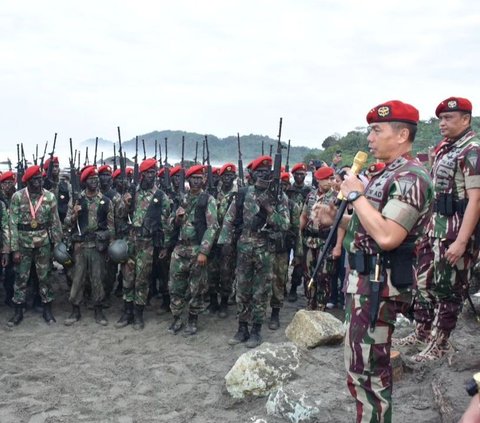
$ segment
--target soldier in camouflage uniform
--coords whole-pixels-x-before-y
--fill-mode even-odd
[[[210,253],[218,228],[216,203],[214,198],[202,189],[205,178],[203,165],[194,165],[185,173],[190,186],[190,191],[186,196],[184,202],[176,211],[172,219],[173,232],[179,234],[173,251],[170,265],[169,284],[173,321],[168,330],[173,334],[179,333],[183,326],[182,315],[186,309],[188,313],[188,322],[184,332],[186,336],[195,335],[197,331],[198,314],[204,310],[203,296],[207,289],[207,258]],[[172,234],[169,244],[175,241]]]
[[[26,298],[26,290],[32,264],[34,264],[39,282],[40,295],[43,306],[43,318],[48,324],[56,322],[51,310],[51,303],[53,299],[53,293],[50,281],[51,259],[52,245],[60,242],[62,238],[62,231],[57,208],[57,203],[53,194],[42,188],[42,173],[40,167],[35,165],[30,167],[26,170],[22,180],[28,186],[12,195],[10,211],[11,248],[16,275],[15,280],[13,301],[15,305],[15,314],[8,322],[9,326],[19,325],[23,318],[23,309]]]
[[[237,313],[239,323],[238,332],[228,341],[230,345],[246,342],[246,347],[253,348],[261,344],[261,328],[265,318],[269,295],[272,289],[273,271],[273,263],[275,246],[271,239],[275,238],[277,234],[288,230],[290,222],[287,198],[285,194],[277,205],[270,190],[272,158],[268,156],[261,156],[252,162],[251,168],[256,185],[241,189],[227,211],[218,242],[227,255],[232,248],[232,243],[237,239],[236,293]],[[252,321],[252,329],[250,334],[248,325]]]
[[[317,204],[326,205],[333,205],[337,197],[337,192],[333,190],[332,186],[334,177],[334,170],[329,167],[321,167],[314,172],[314,177],[317,182],[317,190],[311,191],[308,195],[301,214],[300,221],[300,229],[302,232],[305,294],[308,301],[307,309],[314,310],[319,309],[323,312],[330,297],[330,287],[333,276],[336,272],[337,259],[341,256],[341,244],[344,232],[341,228],[338,230],[335,244],[332,250],[324,261],[323,267],[317,273],[313,287],[308,288],[308,285],[319,255],[322,251],[324,247],[326,239],[330,231],[330,227],[320,227],[314,222],[310,218],[313,206]]]
[[[288,231],[282,232],[281,235],[284,241],[281,249],[277,248],[273,262],[273,272],[272,295],[270,301],[270,305],[272,309],[269,325],[269,329],[276,330],[280,327],[279,313],[284,303],[285,290],[288,277],[288,271],[290,252],[293,248],[295,262],[300,261],[303,254],[302,244],[299,227],[300,221],[301,210],[298,204],[292,200],[288,198],[288,206],[290,218],[289,227]],[[287,172],[282,172],[281,177],[282,191],[287,192],[290,186],[290,174]]]
[[[480,139],[471,128],[471,119],[472,105],[469,100],[457,97],[450,97],[439,104],[436,110],[441,133],[444,138],[435,149],[435,154],[432,171],[435,194],[434,209],[428,228],[430,255],[434,259],[429,263],[425,263],[419,286],[418,300],[415,305],[415,316],[417,323],[417,329],[413,341],[421,346],[423,342],[428,342],[425,348],[412,359],[417,362],[435,361],[454,350],[448,339],[455,326],[468,290],[471,269],[478,255],[480,236],[478,221],[480,213]]]
[[[70,201],[65,223],[70,229],[72,233],[73,253],[73,260],[75,264],[72,270],[72,283],[69,300],[72,305],[72,313],[63,323],[69,327],[81,319],[80,305],[84,298],[85,286],[87,279],[90,283],[96,323],[104,326],[108,323],[102,309],[102,302],[104,298],[104,282],[106,267],[106,259],[109,242],[114,237],[113,207],[110,199],[99,191],[99,180],[96,166],[86,166],[81,174],[80,181],[86,187],[76,202]]]
[[[297,163],[292,167],[291,172],[294,178],[294,183],[287,189],[286,193],[290,200],[296,203],[302,212],[308,194],[313,189],[305,184],[305,180],[307,172],[307,166],[303,163]],[[293,302],[297,301],[297,287],[302,285],[303,274],[304,270],[304,264],[301,257],[295,259],[291,279],[291,287],[287,299],[289,302]],[[295,252],[297,249],[297,244],[292,248]],[[298,248],[303,249],[301,244]]]
[[[144,328],[144,308],[147,303],[153,259],[154,248],[163,249],[167,220],[169,216],[169,202],[164,192],[157,188],[155,181],[157,173],[156,159],[145,159],[140,166],[140,185],[132,201],[133,215],[128,242],[129,246],[129,257],[126,264],[123,282],[123,292],[124,308],[121,316],[115,326],[120,329],[133,322],[133,329],[140,330]]]
[[[367,115],[367,121],[370,125],[369,146],[375,158],[385,162],[386,166],[382,172],[372,178],[367,187],[353,174],[347,175],[341,186],[341,191],[354,208],[354,216],[343,216],[342,225],[349,223],[344,245],[349,255],[350,268],[346,288],[346,319],[345,360],[348,376],[347,381],[350,392],[356,400],[357,410],[357,422],[392,423],[392,372],[390,360],[391,340],[397,312],[406,312],[410,304],[416,246],[421,240],[429,219],[433,194],[432,182],[425,168],[410,155],[420,113],[413,106],[397,101],[390,101],[373,108]],[[319,219],[324,225],[332,222],[336,210],[332,210],[329,222],[325,221],[326,213],[317,213],[313,220]]]
[[[217,237],[209,257],[208,272],[208,279],[210,303],[207,309],[213,314],[218,313],[219,318],[225,318],[228,314],[228,300],[232,292],[232,286],[235,268],[232,264],[235,262],[235,253],[234,249],[229,256],[223,256],[221,246],[217,244],[218,236]],[[236,165],[232,163],[226,163],[220,168],[219,173],[221,180],[221,187],[217,196],[217,215],[219,227],[223,224],[223,220],[226,213],[237,192],[237,188],[234,184],[236,177]],[[221,300],[219,304],[218,300],[219,295]]]

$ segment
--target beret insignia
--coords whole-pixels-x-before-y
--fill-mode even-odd
[[[389,115],[390,113],[390,108],[387,106],[382,106],[380,107],[379,107],[377,112],[380,117],[385,117]]]
[[[452,109],[457,107],[457,102],[456,100],[452,100],[450,101],[449,101],[447,105],[448,107],[448,108]]]

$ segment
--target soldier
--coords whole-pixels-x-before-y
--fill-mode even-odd
[[[44,162],[43,167],[45,180],[44,181],[44,188],[55,194],[58,199],[59,191],[59,173],[60,175],[59,159],[56,155],[51,158],[49,158]],[[52,179],[50,180],[47,179],[47,173],[50,166],[50,163],[52,163],[52,174],[51,172]]]
[[[104,282],[106,266],[106,258],[108,245],[114,234],[113,207],[110,199],[99,191],[99,181],[97,169],[94,165],[85,167],[80,177],[81,184],[85,184],[85,189],[81,193],[77,202],[70,201],[65,223],[70,229],[72,233],[73,253],[73,260],[75,264],[71,271],[72,283],[69,300],[72,305],[72,314],[63,322],[67,326],[71,326],[81,318],[80,305],[83,300],[86,280],[91,283],[91,294],[94,308],[95,322],[103,326],[109,324],[102,310],[102,302],[104,298]]]
[[[314,286],[309,289],[307,285],[310,279],[316,264],[319,255],[323,249],[330,230],[329,226],[319,226],[314,222],[310,218],[313,207],[318,204],[327,205],[335,204],[337,193],[332,187],[334,179],[334,170],[329,167],[321,167],[314,172],[314,177],[317,182],[317,190],[310,192],[303,207],[302,213],[300,219],[300,230],[302,231],[303,249],[303,253],[305,291],[308,301],[308,308],[312,310],[321,309],[319,310],[324,311],[329,300],[332,277],[336,272],[337,259],[341,256],[341,245],[344,233],[344,229],[339,229],[337,234],[336,241],[331,253],[328,254],[323,266],[316,276]]]
[[[288,198],[288,206],[290,218],[288,231],[281,232],[282,240],[280,247],[276,249],[273,264],[273,273],[272,294],[270,304],[272,310],[269,325],[269,329],[276,330],[280,327],[279,314],[281,308],[283,308],[286,285],[288,277],[288,271],[290,251],[294,249],[295,262],[300,262],[303,254],[299,228],[301,210],[298,204],[292,200]],[[290,174],[287,172],[282,172],[281,176],[282,192],[287,192],[290,186]]]
[[[272,288],[273,271],[272,254],[274,250],[270,237],[276,233],[288,230],[290,219],[286,194],[277,205],[270,191],[272,158],[268,156],[261,156],[252,162],[251,168],[255,185],[241,189],[230,206],[225,217],[218,243],[223,245],[224,254],[228,256],[229,252],[233,247],[232,243],[237,239],[236,293],[237,313],[239,323],[238,332],[227,342],[231,345],[245,342],[247,347],[254,348],[262,343],[261,328],[265,318],[268,298]],[[250,334],[248,325],[252,321],[252,329]]]
[[[228,314],[228,299],[232,292],[232,284],[235,269],[233,265],[236,255],[234,250],[231,251],[231,255],[223,256],[221,246],[217,245],[218,234],[210,254],[210,258],[208,268],[208,278],[210,303],[208,309],[213,314],[218,313],[219,318],[226,318]],[[220,168],[219,173],[221,180],[221,186],[217,196],[217,215],[219,227],[223,224],[223,220],[226,213],[237,192],[237,188],[234,184],[236,177],[236,165],[232,163],[226,163]],[[218,300],[219,296],[221,300],[219,304]]]
[[[299,206],[300,210],[303,210],[303,207],[308,195],[312,189],[311,187],[305,184],[305,180],[307,172],[307,166],[303,163],[298,163],[293,166],[291,170],[294,180],[294,184],[289,186],[286,192],[287,196]],[[293,302],[297,301],[297,287],[302,285],[302,281],[304,268],[304,264],[300,258],[295,260],[291,277],[291,287],[287,299],[289,302]],[[293,248],[296,250],[297,246]]]
[[[392,371],[390,361],[391,340],[397,312],[406,312],[409,306],[413,282],[414,252],[430,217],[430,207],[433,196],[433,187],[426,169],[410,154],[420,113],[413,106],[397,101],[390,101],[373,108],[367,115],[367,121],[370,126],[369,147],[375,158],[385,162],[386,166],[382,172],[372,178],[366,188],[361,180],[349,173],[340,187],[343,194],[353,206],[354,212],[353,217],[343,216],[342,225],[350,224],[343,243],[349,254],[350,269],[347,280],[345,359],[348,386],[357,403],[357,422],[392,422]],[[331,224],[336,210],[332,207],[329,213],[317,213],[314,218],[323,224]]]
[[[207,262],[218,228],[216,203],[214,198],[202,189],[205,180],[204,165],[194,165],[185,173],[189,183],[190,190],[186,196],[183,204],[176,210],[171,223],[174,232],[178,232],[178,240],[173,251],[170,266],[169,288],[171,300],[171,309],[173,317],[173,321],[168,330],[171,334],[177,334],[183,327],[182,315],[186,309],[188,313],[188,322],[184,332],[185,336],[195,335],[197,331],[198,314],[204,310],[203,296],[207,288]],[[170,244],[174,240],[170,238]]]
[[[423,247],[425,256],[433,259],[429,263],[424,260],[419,277],[418,298],[415,305],[416,329],[412,342],[420,346],[426,342],[425,348],[412,359],[417,362],[435,361],[454,350],[448,339],[455,326],[464,301],[468,292],[470,273],[478,255],[480,237],[478,221],[480,213],[480,140],[471,127],[472,104],[468,99],[457,97],[450,97],[440,103],[436,109],[441,134],[444,138],[435,149],[432,175],[435,191],[435,198],[432,216],[428,225],[429,246],[426,241]]]
[[[10,211],[11,249],[15,266],[15,280],[13,301],[15,305],[15,314],[8,322],[8,326],[18,325],[23,319],[23,309],[26,299],[27,284],[32,264],[35,268],[39,283],[40,294],[43,307],[43,318],[49,324],[56,322],[51,309],[53,297],[52,285],[49,279],[51,267],[51,259],[52,245],[60,242],[62,238],[62,231],[55,198],[53,194],[42,188],[42,173],[39,165],[30,166],[25,172],[21,181],[28,186],[12,195]]]
[[[129,256],[125,268],[125,272],[123,276],[123,292],[124,308],[121,316],[115,326],[121,328],[133,323],[133,328],[141,331],[144,327],[144,308],[147,303],[153,259],[154,248],[164,249],[164,235],[169,214],[169,203],[165,193],[156,187],[155,182],[157,172],[156,159],[151,158],[143,161],[140,165],[140,184],[132,202],[133,214],[128,242],[129,246]]]

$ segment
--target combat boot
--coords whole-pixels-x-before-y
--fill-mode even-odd
[[[116,329],[117,328],[121,328],[125,327],[133,322],[134,317],[133,316],[133,302],[130,302],[124,301],[124,305],[121,317],[120,318],[115,324]]]
[[[246,342],[249,338],[250,336],[248,328],[248,323],[246,322],[239,322],[239,326],[237,331],[235,334],[228,342],[229,345],[236,345],[240,343]]]
[[[133,328],[136,330],[140,330],[144,329],[144,319],[143,317],[144,307],[143,305],[135,305],[133,323]]]
[[[222,296],[221,301],[219,308],[218,316],[221,318],[226,318],[228,315],[228,297],[223,297]]]
[[[210,294],[210,302],[208,307],[207,308],[208,311],[210,315],[212,315],[216,314],[219,309],[218,297],[216,293],[214,294]]]
[[[49,324],[49,325],[56,322],[56,320],[53,315],[52,312],[52,308],[51,310],[52,303],[50,302],[43,304],[43,317],[47,324]]]
[[[297,286],[294,284],[292,284],[289,292],[287,297],[287,301],[290,302],[296,302],[298,298],[297,293]]]
[[[94,307],[94,310],[95,322],[100,325],[105,326],[109,323],[108,322],[103,312],[103,309],[101,305],[98,305]]]
[[[170,307],[170,298],[169,294],[163,294],[162,297],[162,302],[159,309],[157,310],[157,314],[160,315],[162,315],[171,312]]]
[[[183,327],[183,322],[180,316],[174,316],[174,319],[170,326],[169,326],[168,331],[171,335],[172,334],[176,335]]]
[[[258,346],[262,343],[261,330],[262,325],[257,323],[254,323],[251,331],[249,340],[245,343],[248,348],[254,348]]]
[[[279,329],[280,325],[279,318],[279,313],[280,309],[278,308],[272,308],[271,316],[270,318],[269,325],[268,325],[270,330],[275,330]]]
[[[14,316],[13,316],[8,320],[7,325],[8,327],[12,327],[18,325],[23,319],[23,309],[24,305],[22,304],[15,304],[14,307],[15,307],[15,311]]]
[[[188,322],[186,327],[184,331],[184,336],[191,336],[196,334],[198,329],[197,327],[198,317],[197,315],[194,315],[190,313],[188,318]]]
[[[68,318],[64,321],[64,323],[66,326],[70,326],[79,321],[81,317],[80,308],[81,307],[73,305],[72,312]]]

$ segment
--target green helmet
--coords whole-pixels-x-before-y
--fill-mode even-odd
[[[63,242],[58,242],[60,243],[56,244],[53,250],[53,256],[56,261],[60,264],[66,268],[68,268],[72,267],[74,263],[73,260],[71,256],[68,252],[67,247]]]
[[[108,253],[113,262],[118,263],[125,263],[128,258],[128,246],[127,242],[123,239],[118,239],[113,241],[108,248]]]

